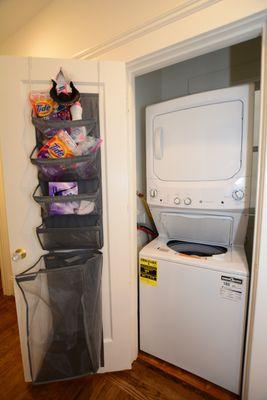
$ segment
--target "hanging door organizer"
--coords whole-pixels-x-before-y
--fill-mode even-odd
[[[81,102],[84,119],[75,121],[47,121],[33,116],[32,121],[36,129],[36,146],[31,155],[31,161],[38,169],[39,185],[36,189],[33,196],[35,201],[41,206],[42,224],[36,230],[39,241],[44,250],[90,249],[100,249],[103,245],[102,204],[101,175],[101,160],[99,151],[82,156],[50,159],[46,158],[37,158],[36,154],[43,145],[44,140],[50,139],[59,129],[65,129],[70,132],[74,129],[82,127],[86,130],[86,133],[99,138],[98,108],[98,95],[92,94],[81,94]],[[48,182],[78,182],[78,194],[69,196],[49,196]]]
[[[102,205],[101,192],[99,180],[94,179],[90,181],[78,181],[78,195],[58,196],[48,196],[48,182],[40,181],[39,185],[36,189],[33,196],[35,201],[41,206],[41,211],[43,224],[36,229],[38,238],[43,249],[50,250],[55,250],[75,248],[88,249],[97,249],[101,248],[103,244],[102,223]],[[56,215],[62,210],[64,211],[64,215]]]
[[[37,166],[39,183],[33,194],[33,198],[40,206],[42,223],[36,230],[41,247],[50,252],[41,257],[35,265],[23,273],[16,276],[16,281],[22,293],[26,306],[27,342],[31,377],[33,383],[42,383],[73,378],[96,372],[104,364],[103,355],[103,337],[101,303],[101,289],[102,255],[99,251],[103,245],[101,168],[101,157],[99,151],[82,156],[63,158],[38,158],[36,155],[46,141],[52,138],[59,130],[64,129],[70,134],[77,128],[83,127],[83,132],[99,139],[98,94],[81,94],[80,100],[83,112],[83,119],[75,121],[46,120],[33,117],[32,121],[36,131],[36,146],[31,155],[31,162]],[[67,188],[74,189],[63,194],[61,189],[68,182]]]

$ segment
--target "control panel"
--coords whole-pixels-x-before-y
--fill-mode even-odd
[[[186,197],[184,200],[184,204],[187,206],[191,205],[192,201],[192,200],[190,197]]]
[[[232,196],[234,200],[239,201],[243,199],[245,195],[245,194],[243,189],[239,188],[240,189],[236,189],[232,192]]]
[[[174,191],[174,188],[168,188],[154,187],[148,188],[148,193],[147,200],[150,205],[157,205],[168,207],[202,209],[243,209],[249,207],[249,201],[247,193],[249,193],[249,189],[239,182],[231,188],[228,187],[224,189],[218,187],[218,190],[211,190],[208,188],[203,188],[199,189],[192,187],[185,190],[184,189]]]

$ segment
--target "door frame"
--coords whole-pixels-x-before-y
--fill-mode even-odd
[[[6,205],[4,189],[3,180],[2,161],[0,157],[0,269],[2,285],[3,293],[5,295],[12,295],[14,294],[12,274],[12,270],[10,250],[9,243],[8,230],[6,210]],[[0,151],[0,155],[2,154]]]
[[[262,218],[265,183],[264,181],[267,174],[267,148],[266,144],[267,116],[267,52],[266,48],[267,44],[267,11],[258,15],[248,17],[242,20],[195,37],[136,59],[132,60],[126,64],[128,80],[128,128],[129,142],[128,151],[130,184],[129,191],[129,207],[131,211],[131,260],[132,274],[132,308],[133,356],[137,357],[138,351],[138,293],[137,284],[138,268],[137,245],[137,233],[136,226],[137,222],[136,193],[136,134],[135,111],[135,78],[139,76],[188,59],[248,40],[260,35],[262,39],[261,58],[261,100],[258,167],[258,178],[253,251],[252,270],[250,284],[250,296],[248,308],[247,330],[242,390],[242,400],[248,399],[248,388],[251,357],[257,287],[258,271],[262,263],[259,257],[261,248]]]

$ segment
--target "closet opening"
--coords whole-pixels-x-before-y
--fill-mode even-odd
[[[137,211],[137,234],[139,308],[139,351],[148,358],[156,360],[195,375],[239,396],[241,392],[247,329],[247,315],[251,281],[257,192],[261,75],[261,37],[258,37],[139,76],[135,80]]]

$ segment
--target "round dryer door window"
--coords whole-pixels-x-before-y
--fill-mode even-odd
[[[227,248],[221,246],[211,245],[200,243],[187,242],[183,241],[172,240],[167,243],[167,246],[171,248],[173,250],[179,253],[191,256],[208,257],[215,255],[223,254],[227,252]]]

